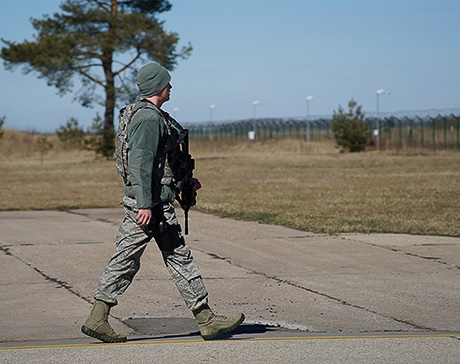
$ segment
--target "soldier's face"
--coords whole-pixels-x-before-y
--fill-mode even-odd
[[[170,91],[172,88],[172,86],[169,82],[168,84],[160,93],[160,99],[161,103],[163,103],[169,100],[170,100]]]

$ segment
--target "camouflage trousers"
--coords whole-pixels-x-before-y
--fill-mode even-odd
[[[207,303],[207,292],[198,266],[189,249],[181,232],[181,228],[178,222],[173,203],[164,203],[152,209],[153,215],[151,223],[145,227],[139,227],[136,222],[138,211],[133,198],[124,197],[123,201],[125,212],[125,217],[119,229],[116,239],[116,249],[103,273],[95,293],[94,298],[112,305],[117,305],[117,296],[122,294],[130,285],[135,275],[140,270],[140,259],[147,245],[154,238],[162,254],[164,262],[189,310],[195,310]]]

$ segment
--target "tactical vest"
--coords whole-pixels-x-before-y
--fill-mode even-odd
[[[128,125],[132,120],[137,111],[147,108],[157,111],[160,115],[167,128],[168,136],[163,155],[160,156],[159,164],[154,172],[162,185],[173,185],[177,187],[178,183],[180,189],[180,182],[184,177],[183,168],[187,158],[183,150],[184,135],[188,132],[176,121],[165,112],[149,101],[142,100],[141,102],[128,105],[120,110],[119,124],[116,139],[116,149],[115,149],[117,173],[122,177],[125,185],[131,185],[131,180],[129,175],[128,164],[129,143],[128,138]]]

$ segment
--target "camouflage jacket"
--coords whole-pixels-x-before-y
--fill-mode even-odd
[[[124,187],[124,192],[127,197],[135,198],[138,209],[153,207],[156,204],[163,202],[173,202],[175,198],[175,192],[174,181],[166,160],[165,148],[168,138],[168,129],[161,113],[150,108],[145,108],[136,112],[128,126],[128,141],[129,145],[128,162],[128,169],[131,180],[131,184]]]

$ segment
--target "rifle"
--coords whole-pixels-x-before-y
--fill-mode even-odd
[[[183,129],[177,142],[183,146],[184,159],[182,169],[184,173],[182,181],[179,182],[177,186],[179,191],[180,191],[177,196],[177,199],[180,205],[184,212],[185,220],[185,235],[188,235],[188,212],[192,206],[196,205],[196,195],[197,195],[195,183],[192,182],[193,175],[193,171],[195,167],[195,160],[191,156],[189,152],[188,129]]]
[[[162,111],[163,115],[167,121],[180,131],[180,133],[176,133],[177,137],[177,143],[176,147],[179,148],[179,155],[175,154],[177,158],[172,157],[178,164],[178,181],[176,187],[176,198],[184,212],[185,220],[185,235],[188,235],[188,212],[192,206],[196,205],[196,185],[192,181],[193,175],[193,171],[195,167],[195,161],[189,153],[189,130],[184,128],[173,118],[166,112]],[[172,164],[176,167],[176,163]]]

